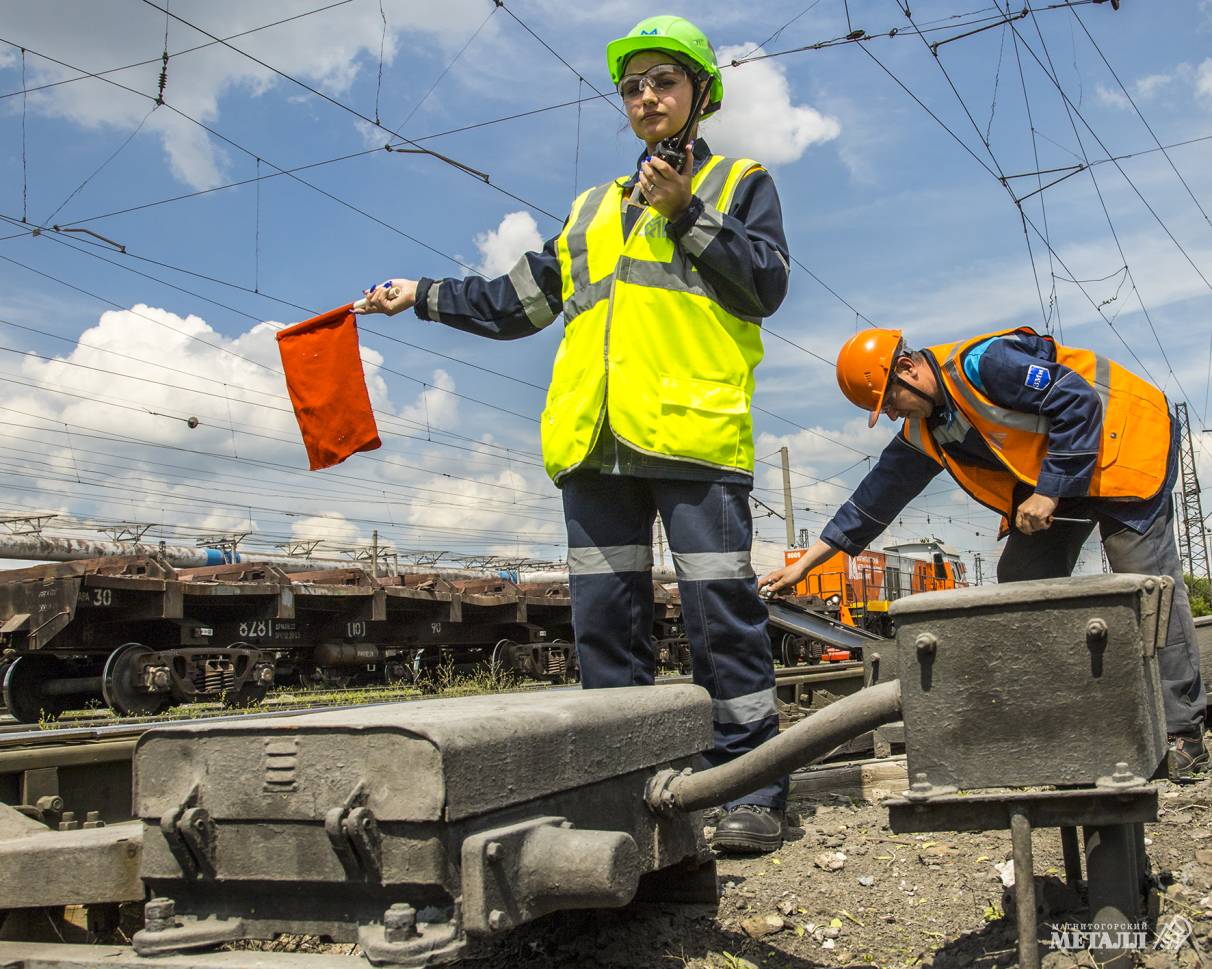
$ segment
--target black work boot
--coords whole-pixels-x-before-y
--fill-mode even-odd
[[[1194,780],[1201,774],[1208,770],[1210,762],[1209,753],[1205,745],[1201,730],[1197,729],[1191,733],[1172,734],[1168,737],[1173,755],[1173,760],[1175,779],[1180,782]]]
[[[783,845],[783,833],[784,815],[782,810],[759,805],[741,804],[727,811],[718,821],[712,841],[712,848],[725,853],[769,853],[777,850]]]

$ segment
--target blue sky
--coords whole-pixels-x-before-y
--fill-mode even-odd
[[[610,97],[480,125],[610,90],[602,48],[643,16],[664,11],[691,16],[710,34],[723,60],[801,47],[863,29],[872,39],[727,66],[725,110],[702,131],[713,147],[767,161],[778,185],[795,266],[789,298],[768,325],[767,358],[758,371],[757,498],[781,509],[777,448],[790,447],[797,523],[814,535],[894,431],[885,420],[873,432],[838,393],[828,361],[863,318],[904,329],[921,346],[1024,323],[1111,355],[1188,402],[1198,431],[1207,413],[1212,312],[1212,139],[1107,163],[1106,158],[1166,145],[1212,136],[1212,4],[1133,0],[1046,10],[951,41],[996,19],[996,7],[940,2],[913,4],[911,21],[895,0],[646,6],[629,0],[592,5],[474,0],[429,3],[355,0],[318,12],[323,0],[172,2],[171,13],[221,38],[297,16],[229,43],[348,107],[348,111],[219,43],[210,38],[142,1],[0,3],[0,212],[7,218],[0,243],[0,442],[0,513],[55,512],[66,535],[89,523],[156,521],[155,536],[188,544],[207,532],[251,529],[265,545],[309,537],[336,551],[368,541],[372,528],[399,548],[562,558],[559,498],[539,467],[537,422],[560,330],[502,345],[403,317],[369,320],[363,348],[385,448],[323,473],[308,473],[278,369],[273,329],[355,298],[364,286],[388,277],[503,272],[521,251],[556,233],[575,190],[629,172],[639,147]],[[941,477],[887,535],[888,542],[937,535],[970,554],[997,555],[992,518]],[[489,175],[490,185],[431,156],[382,151],[395,132]],[[758,566],[781,555],[783,523],[759,519]],[[285,175],[163,204],[149,204],[363,151],[353,158]],[[1035,270],[1016,204],[998,179],[1047,169],[1051,175],[1006,180],[1019,198],[1073,172],[1023,203]],[[92,235],[23,230],[27,224],[86,228],[127,248],[123,254]],[[153,110],[167,21],[169,59],[164,105]],[[94,77],[13,93],[142,61],[153,63],[106,75],[132,92]]]

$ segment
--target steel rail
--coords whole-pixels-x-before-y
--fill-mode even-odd
[[[414,698],[394,698],[361,703],[343,704],[339,703],[315,704],[304,707],[186,718],[116,722],[75,727],[31,728],[28,724],[9,723],[0,725],[0,773],[5,773],[4,755],[10,751],[24,749],[46,752],[49,757],[54,749],[136,739],[149,730],[157,727],[219,723],[297,716],[330,711],[337,708],[352,709],[434,698],[425,696]],[[863,675],[863,663],[856,661],[775,668],[776,686],[825,683],[861,679]],[[687,684],[693,682],[690,675],[672,675],[658,678],[657,685]],[[506,692],[549,689],[556,690],[579,689],[577,684],[552,687],[539,685]]]

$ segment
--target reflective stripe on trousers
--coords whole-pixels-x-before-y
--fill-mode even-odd
[[[568,537],[573,623],[584,688],[596,688],[652,684],[656,668],[653,638],[652,532],[656,513],[661,515],[679,580],[683,619],[691,650],[694,682],[708,690],[712,698],[716,747],[705,755],[710,764],[723,763],[778,734],[772,653],[766,627],[767,611],[757,594],[750,558],[752,531],[747,486],[703,482],[601,475],[596,472],[576,472],[564,479],[562,490]],[[786,778],[735,801],[782,808],[786,799]]]

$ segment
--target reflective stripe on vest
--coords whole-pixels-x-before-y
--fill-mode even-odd
[[[562,277],[564,337],[556,356],[541,428],[545,468],[555,481],[581,464],[591,452],[607,414],[616,437],[638,451],[708,466],[753,472],[752,422],[748,411],[753,391],[753,371],[762,356],[759,319],[735,315],[724,308],[718,294],[689,261],[688,253],[703,252],[718,232],[739,180],[758,166],[754,161],[711,156],[694,175],[691,188],[703,202],[705,215],[676,243],[666,234],[667,220],[651,207],[645,209],[624,239],[622,211],[625,202],[622,180],[598,186],[579,195],[556,245]]]
[[[966,351],[984,341],[1019,334],[1038,335],[1028,327],[982,335],[963,342],[928,348],[940,365],[944,387],[958,411],[980,435],[1006,471],[990,469],[957,462],[942,447],[938,429],[931,435],[924,418],[906,420],[903,430],[905,441],[946,467],[970,496],[1007,516],[1011,513],[1016,482],[1035,486],[1047,452],[1050,423],[1046,417],[1005,409],[993,403],[972,383],[960,364]],[[1170,447],[1170,419],[1166,399],[1160,390],[1108,358],[1088,350],[1064,346],[1053,341],[1056,361],[1073,371],[1094,387],[1102,405],[1102,432],[1095,471],[1087,494],[1095,498],[1151,499],[1164,483]]]

